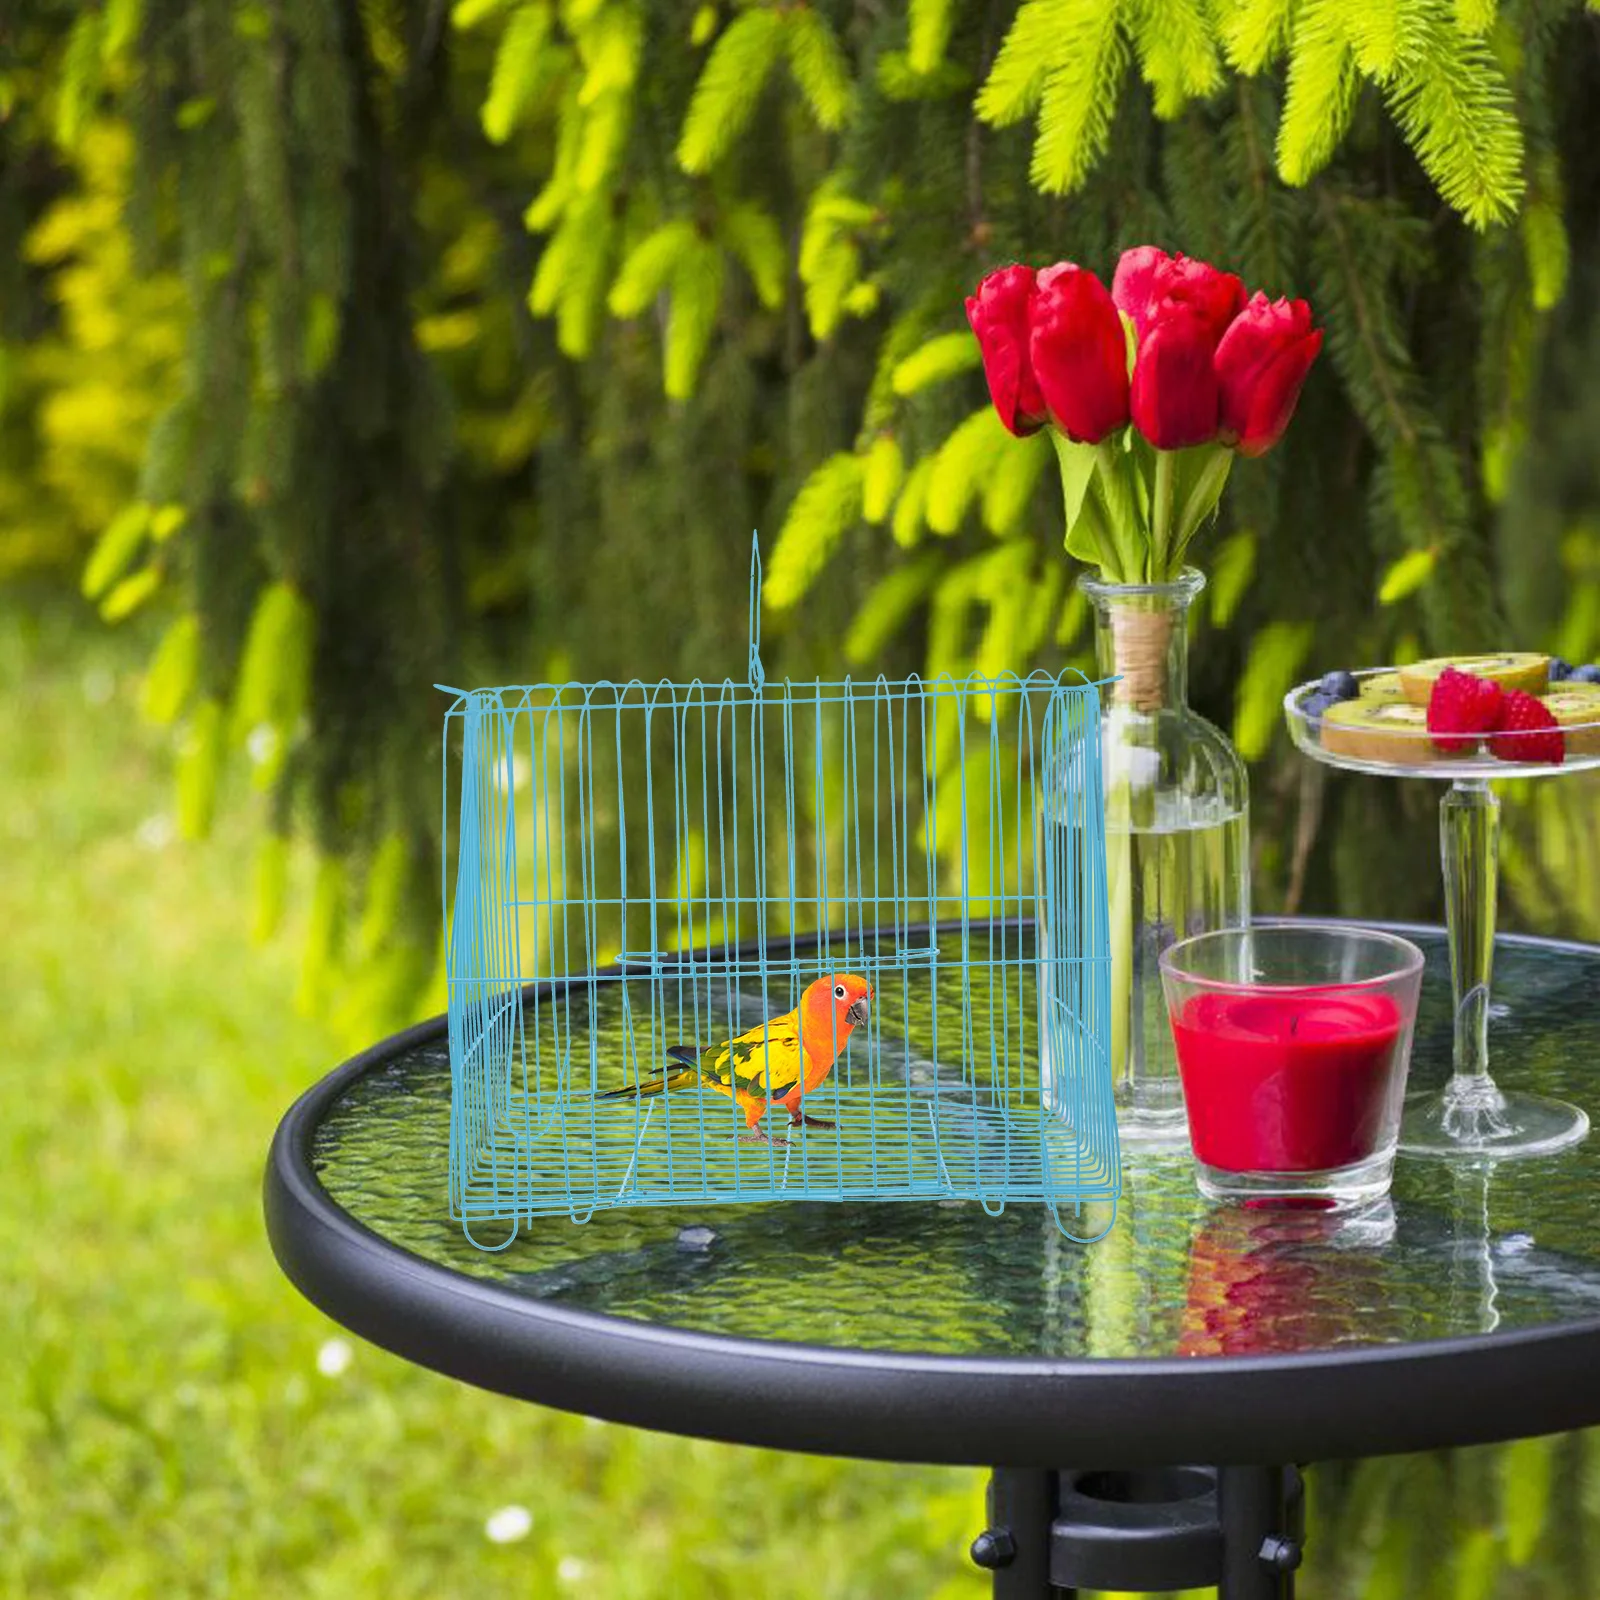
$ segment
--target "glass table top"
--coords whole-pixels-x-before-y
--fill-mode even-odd
[[[1391,1201],[1353,1214],[1212,1207],[1197,1194],[1187,1158],[1124,1156],[1122,1205],[1114,1232],[1096,1246],[1073,1245],[1039,1205],[1010,1206],[998,1217],[967,1201],[749,1204],[598,1212],[586,1223],[539,1217],[498,1255],[474,1248],[447,1209],[449,1059],[443,1033],[360,1076],[332,1105],[315,1133],[313,1167],[327,1195],[357,1221],[413,1255],[537,1301],[700,1332],[869,1350],[976,1356],[1155,1357],[1314,1352],[1600,1320],[1600,1137],[1551,1158],[1470,1166],[1399,1158]],[[1600,950],[1503,938],[1497,948],[1492,1036],[1498,1081],[1600,1108]],[[1442,930],[1413,934],[1429,959],[1410,1079],[1413,1090],[1439,1087],[1447,1076],[1451,1043],[1450,988]]]

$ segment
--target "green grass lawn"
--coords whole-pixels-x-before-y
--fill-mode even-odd
[[[962,1555],[982,1512],[977,1473],[848,1463],[710,1445],[599,1424],[491,1397],[421,1371],[350,1338],[299,1298],[277,1271],[263,1234],[258,1179],[281,1110],[338,1058],[330,1033],[292,1011],[299,925],[259,949],[249,943],[248,869],[257,823],[241,796],[223,805],[215,836],[198,847],[173,838],[168,736],[142,726],[135,711],[141,653],[126,640],[58,613],[29,617],[0,609],[0,977],[4,984],[0,1212],[0,1592],[8,1596],[460,1596],[721,1597],[963,1597],[987,1592]],[[496,1544],[485,1524],[508,1505],[531,1514],[524,1537]]]

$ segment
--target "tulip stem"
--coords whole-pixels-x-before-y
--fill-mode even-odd
[[[1166,564],[1171,528],[1175,487],[1176,457],[1172,451],[1156,450],[1150,533],[1150,580],[1159,583],[1167,582],[1170,577]]]

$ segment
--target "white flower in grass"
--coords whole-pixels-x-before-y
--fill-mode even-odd
[[[532,1516],[528,1509],[519,1505],[508,1505],[497,1510],[488,1517],[485,1524],[485,1534],[490,1541],[497,1544],[507,1544],[517,1542],[527,1537],[532,1527]]]
[[[575,1584],[581,1582],[587,1573],[589,1565],[582,1559],[572,1555],[566,1555],[560,1558],[557,1567],[557,1577],[563,1584]]]
[[[333,1338],[324,1342],[318,1350],[316,1361],[318,1371],[326,1378],[337,1378],[347,1371],[353,1359],[353,1352],[349,1342],[340,1338]]]
[[[149,817],[139,825],[136,836],[140,845],[149,851],[162,851],[171,844],[175,836],[175,823],[170,815],[159,813]]]
[[[276,756],[280,741],[279,733],[276,727],[269,723],[263,723],[256,726],[250,733],[247,740],[247,751],[252,762],[257,765],[264,765]]]

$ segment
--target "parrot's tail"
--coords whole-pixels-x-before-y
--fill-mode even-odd
[[[689,1046],[674,1046],[666,1052],[679,1065],[675,1067],[662,1067],[661,1077],[599,1094],[595,1098],[602,1101],[636,1098],[652,1098],[672,1091],[693,1087],[699,1080],[699,1070],[684,1070],[685,1065],[696,1065],[698,1058]],[[680,1051],[688,1053],[687,1061]]]

